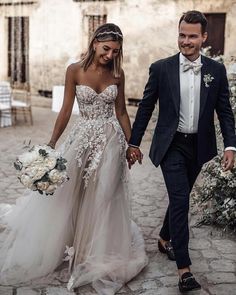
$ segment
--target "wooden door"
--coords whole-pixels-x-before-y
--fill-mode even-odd
[[[8,75],[10,78],[12,86],[16,88],[27,88],[29,84],[29,17],[9,17],[8,20]]]
[[[211,46],[211,51],[210,49],[211,56],[224,54],[224,50],[225,30],[225,24],[226,14],[224,13],[205,13],[204,15],[206,16],[208,23],[208,27],[207,29],[208,33],[208,37],[203,47]]]

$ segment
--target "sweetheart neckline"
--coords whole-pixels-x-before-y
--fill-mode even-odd
[[[82,84],[78,84],[77,86],[76,84],[76,87],[83,86],[81,87],[86,87],[90,89],[95,93],[98,95],[100,95],[105,92],[105,89],[106,91],[109,87],[113,86],[116,86],[117,88],[117,84],[111,84],[106,87],[105,87],[103,91],[98,93],[97,91],[96,91],[91,87],[87,85]]]

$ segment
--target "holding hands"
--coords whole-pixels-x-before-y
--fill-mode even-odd
[[[126,152],[126,157],[128,164],[129,169],[131,169],[132,165],[137,161],[140,163],[138,164],[142,164],[143,155],[139,148],[140,147],[137,147],[129,146]]]
[[[222,166],[224,171],[232,170],[234,168],[234,164],[235,152],[232,150],[228,150],[224,151],[224,153],[222,162]]]

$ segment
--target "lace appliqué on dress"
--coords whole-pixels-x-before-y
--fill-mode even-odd
[[[78,162],[78,166],[81,167],[83,162],[83,156],[88,151],[87,164],[83,171],[83,178],[85,182],[85,186],[87,186],[92,175],[94,174],[94,180],[96,176],[96,171],[101,160],[105,144],[106,144],[106,136],[104,133],[104,123],[97,120],[87,120],[86,124],[83,125],[84,129],[79,135],[78,142],[78,146],[76,149],[77,153],[76,154],[76,159]]]
[[[80,112],[79,117],[76,123],[73,127],[64,144],[61,148],[62,155],[76,139],[77,144],[76,151],[76,159],[78,163],[78,166],[83,168],[83,173],[82,173],[85,185],[86,188],[92,176],[96,180],[96,172],[103,155],[104,150],[107,140],[105,130],[106,124],[111,124],[118,134],[120,147],[120,153],[122,161],[122,165],[124,166],[122,178],[124,181],[126,178],[125,146],[126,147],[124,134],[120,126],[118,121],[114,115],[114,104],[117,94],[117,85],[109,85],[102,93],[98,94],[90,87],[83,85],[78,85],[76,91],[77,98]],[[81,167],[84,163],[84,158],[85,156],[87,161],[85,167]]]

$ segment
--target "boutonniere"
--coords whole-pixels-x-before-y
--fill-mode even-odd
[[[209,87],[210,86],[209,83],[211,83],[214,78],[215,77],[213,77],[209,74],[205,74],[203,78],[204,84],[205,82],[205,87]]]

